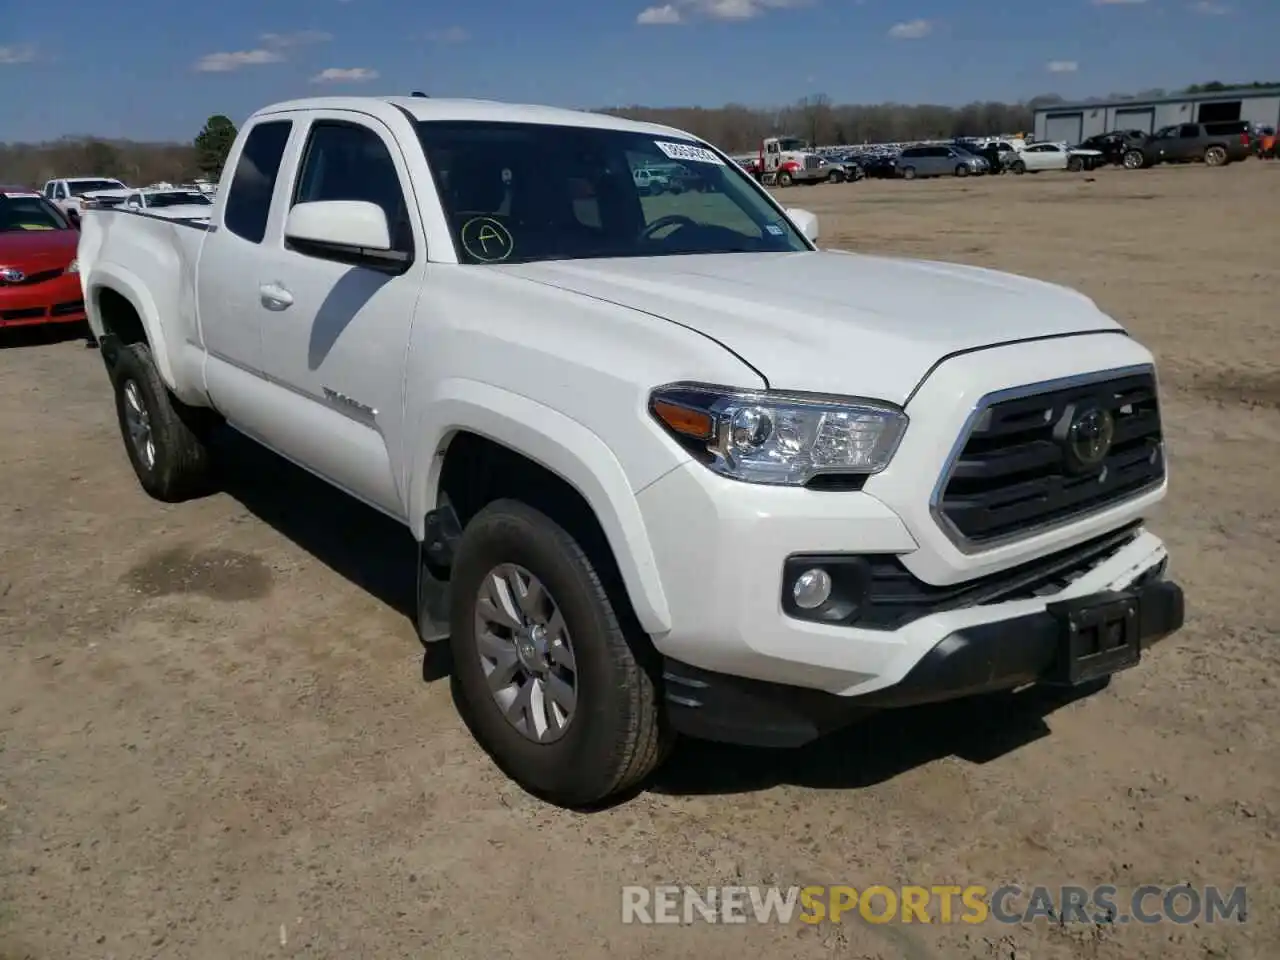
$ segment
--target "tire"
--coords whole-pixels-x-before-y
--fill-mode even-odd
[[[1079,172],[1084,169],[1084,161],[1078,157],[1072,157],[1068,159],[1067,170],[1071,172]]]
[[[789,171],[781,170],[776,173],[776,185],[781,188],[789,187],[794,183],[792,176]]]
[[[1011,168],[1014,173],[1018,175],[1026,174],[1027,169],[1024,161],[1017,160],[1012,163]]]
[[[1122,160],[1123,166],[1128,170],[1142,169],[1147,165],[1145,156],[1140,150],[1129,150],[1124,153]]]
[[[839,171],[832,171],[828,176],[826,182],[835,184],[844,182],[845,178],[844,174]]]
[[[211,488],[212,462],[205,440],[213,420],[209,412],[189,407],[172,395],[160,377],[149,348],[144,342],[120,346],[113,359],[111,373],[121,434],[131,463],[140,484],[151,497],[164,502],[180,502],[207,493]]]
[[[1204,162],[1209,166],[1225,166],[1229,160],[1227,152],[1224,147],[1217,145],[1213,145],[1206,149],[1204,155]]]
[[[508,776],[536,796],[565,808],[591,806],[635,786],[661,764],[673,740],[665,725],[658,686],[625,633],[594,564],[576,540],[550,517],[516,500],[498,500],[481,510],[466,526],[456,552],[451,575],[451,649],[454,679],[464,717],[481,747]],[[542,637],[539,642],[547,645],[539,667],[557,674],[562,691],[571,680],[576,700],[559,729],[549,724],[546,709],[537,711],[546,727],[540,743],[510,721],[491,690],[480,650],[500,650],[516,667],[506,675],[530,681],[533,676],[516,657],[514,641],[484,641],[478,614],[483,611],[480,595],[497,570],[527,574],[538,580],[560,613],[566,642],[556,645]],[[519,717],[526,727],[536,726],[533,708]],[[566,649],[573,669],[553,664],[562,664]]]
[[[916,177],[916,171],[914,167],[909,166],[902,169],[902,174],[903,178],[909,180],[914,180]]]
[[[955,169],[954,173],[956,177],[965,177],[969,176],[970,171],[968,167],[960,163]]]

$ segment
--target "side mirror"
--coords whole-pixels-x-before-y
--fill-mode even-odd
[[[367,201],[337,200],[298,203],[289,211],[284,231],[286,245],[302,254],[396,274],[404,273],[412,262],[412,253],[392,249],[389,224],[385,212],[376,204]]]
[[[303,242],[311,245],[388,251],[391,247],[389,226],[384,212],[378,205],[365,201],[317,201],[296,204],[289,212],[284,231],[286,240]]]
[[[803,235],[812,242],[816,242],[819,236],[818,217],[809,211],[797,208],[787,208],[785,212],[790,220]]]

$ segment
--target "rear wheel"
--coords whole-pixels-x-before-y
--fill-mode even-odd
[[[465,527],[451,572],[451,647],[454,675],[467,722],[480,745],[511,778],[537,796],[571,808],[593,804],[635,786],[663,760],[672,739],[663,723],[659,691],[653,675],[642,663],[644,637],[628,638],[590,557],[566,530],[546,515],[516,500],[499,500],[482,509]]]
[[[205,440],[212,422],[209,412],[189,407],[172,395],[161,378],[146,343],[135,343],[119,348],[113,359],[111,375],[115,392],[119,424],[129,458],[139,482],[149,495],[164,502],[178,502],[208,492],[211,485],[212,464]]]
[[[1067,168],[1069,172],[1080,172],[1084,167],[1084,161],[1079,157],[1072,157],[1068,159]]]
[[[1214,145],[1206,149],[1204,156],[1204,162],[1209,166],[1222,166],[1227,164],[1228,157],[1226,149],[1222,146]]]
[[[1012,171],[1018,175],[1026,174],[1027,169],[1024,161],[1020,160],[1015,160],[1011,166]]]
[[[967,177],[970,172],[969,167],[963,164],[960,164],[956,166],[954,173],[956,177]]]
[[[1140,169],[1146,165],[1145,157],[1141,151],[1137,150],[1129,150],[1123,156],[1123,164],[1125,168],[1131,170]]]

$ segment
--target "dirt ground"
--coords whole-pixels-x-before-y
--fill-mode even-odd
[[[1077,286],[1132,329],[1160,357],[1173,492],[1154,520],[1188,593],[1189,625],[1099,694],[1051,712],[1029,695],[883,716],[793,754],[685,744],[647,792],[593,815],[561,812],[528,797],[496,771],[457,719],[446,682],[423,680],[422,652],[410,622],[412,545],[407,535],[271,456],[233,442],[227,492],[185,506],[163,507],[140,492],[124,454],[100,357],[75,339],[6,337],[0,358],[0,959],[93,958],[636,958],[844,957],[883,960],[1155,960],[1274,957],[1280,933],[1280,741],[1277,736],[1280,504],[1280,165],[1254,161],[1227,167],[792,188],[781,196],[821,215],[824,244],[983,264]],[[869,925],[623,926],[622,884],[1001,884],[1248,884],[1249,910],[1244,925]]]

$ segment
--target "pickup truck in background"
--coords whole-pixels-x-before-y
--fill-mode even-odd
[[[590,804],[634,787],[661,762],[676,734],[775,747],[801,745],[870,711],[1042,684],[1090,690],[1183,623],[1182,590],[1165,576],[1166,550],[1142,519],[1167,491],[1164,445],[1153,356],[1083,295],[1048,283],[966,266],[819,250],[814,216],[786,209],[722,152],[680,130],[587,113],[485,102],[408,97],[308,99],[263,108],[241,128],[207,222],[169,220],[123,209],[87,211],[78,256],[87,311],[113,387],[124,446],[141,485],[156,499],[176,502],[210,490],[210,432],[231,426],[409,528],[418,542],[418,632],[425,643],[448,642],[456,688],[476,738],[502,769],[533,793],[565,806]],[[702,188],[644,197],[633,172],[671,162]]]

